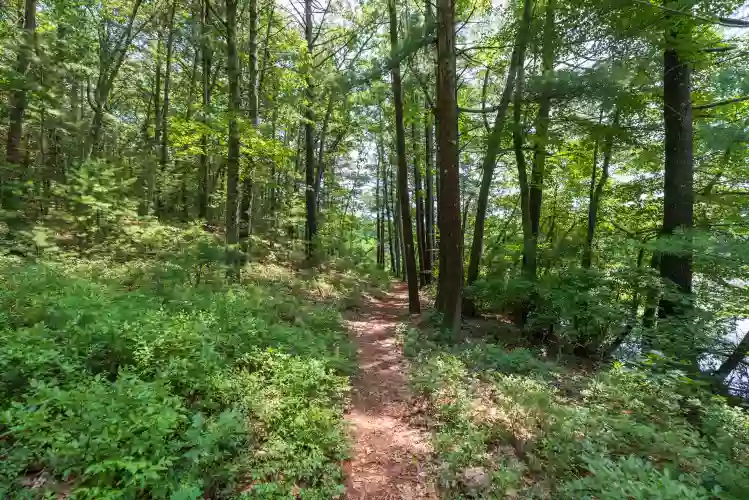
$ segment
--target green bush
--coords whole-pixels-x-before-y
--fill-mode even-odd
[[[299,490],[307,498],[330,498],[341,491],[341,463],[347,451],[342,416],[354,354],[335,307],[310,303],[306,290],[315,283],[260,279],[227,286],[217,279],[220,267],[209,280],[205,268],[199,284],[195,279],[196,263],[189,248],[167,263],[133,259],[124,266],[108,261],[66,259],[56,263],[20,264],[5,260],[0,267],[0,458],[0,497],[37,496],[63,488],[78,498],[187,498],[248,496],[277,499]],[[43,486],[30,491],[25,484],[43,474]]]
[[[433,442],[440,466],[439,477],[445,496],[453,498],[480,497],[556,498],[721,499],[737,500],[749,497],[749,418],[745,410],[729,407],[723,399],[712,396],[704,383],[689,378],[685,372],[645,361],[627,368],[620,364],[594,375],[567,371],[536,359],[528,349],[507,350],[495,344],[471,343],[449,346],[435,343],[423,332],[406,332],[414,362],[410,380],[420,395],[426,398],[435,421]],[[465,478],[467,472],[479,470],[488,480],[477,493]]]

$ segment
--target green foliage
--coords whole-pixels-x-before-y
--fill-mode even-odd
[[[705,384],[690,378],[685,373],[647,361],[631,367],[618,365],[595,376],[543,363],[524,348],[508,351],[495,344],[444,346],[425,339],[425,333],[407,332],[406,341],[415,364],[410,378],[417,393],[425,397],[435,419],[434,444],[439,463],[439,479],[448,498],[477,494],[476,485],[465,479],[468,472],[479,470],[491,479],[477,491],[482,498],[619,498],[623,495],[634,498],[662,499],[683,498],[706,499],[712,498],[741,499],[749,495],[746,461],[749,432],[749,417],[744,410],[729,407],[723,399],[712,396]]]
[[[348,293],[360,284],[355,275],[325,283],[326,275],[303,279],[278,266],[259,266],[257,271],[247,268],[242,284],[223,285],[223,265],[211,257],[224,255],[196,230],[179,231],[165,226],[144,224],[125,231],[132,244],[130,261],[124,266],[112,260],[65,259],[31,264],[4,259],[0,274],[0,415],[0,497],[24,494],[28,476],[46,475],[39,494],[65,487],[78,498],[195,498],[204,494],[233,498],[238,488],[253,498],[278,498],[299,490],[308,498],[330,498],[340,492],[341,464],[347,450],[342,414],[354,352],[342,328],[337,308],[310,302],[309,295],[325,288],[330,293]],[[143,250],[164,260],[136,257],[135,248]]]

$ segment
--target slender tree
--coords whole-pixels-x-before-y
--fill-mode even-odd
[[[537,251],[541,217],[541,213],[547,153],[546,146],[548,139],[551,105],[551,94],[553,90],[554,54],[554,47],[556,43],[554,18],[555,12],[555,0],[546,0],[542,55],[542,75],[543,81],[539,103],[539,108],[535,126],[535,132],[533,144],[534,151],[529,188],[529,214],[531,221],[531,241],[528,246],[527,252],[524,256],[524,265],[526,269],[526,276],[535,279],[537,272]]]
[[[510,103],[518,70],[519,56],[521,49],[521,44],[525,43],[526,37],[522,35],[530,28],[521,23],[517,33],[504,88],[493,126],[487,139],[487,147],[482,166],[482,176],[477,203],[476,216],[474,226],[474,231],[467,275],[467,285],[472,285],[478,278],[483,252],[485,223],[490,189],[493,178],[494,170],[501,143],[501,139],[504,127],[506,113]],[[472,300],[464,300],[464,307],[466,315],[476,315],[475,307]],[[522,50],[526,50],[523,45]]]
[[[419,149],[419,139],[417,131],[417,125],[415,121],[411,124],[413,154],[414,180],[414,188],[416,207],[416,225],[418,249],[419,261],[419,283],[422,288],[426,283],[426,257],[427,251],[426,234],[424,212],[424,193],[422,189],[422,178]]]
[[[425,160],[426,185],[425,200],[425,239],[426,243],[424,272],[426,284],[432,283],[433,263],[435,244],[434,192],[434,154],[432,118],[432,110],[427,101],[424,116]]]
[[[15,211],[20,207],[18,195],[14,193],[15,183],[23,179],[25,173],[22,164],[22,159],[25,153],[22,147],[22,140],[27,103],[27,80],[33,52],[36,29],[36,0],[25,0],[23,15],[20,17],[23,28],[23,39],[18,54],[16,65],[17,74],[23,79],[11,90],[9,101],[9,123],[6,144],[6,156],[7,164],[5,172],[0,172],[0,206],[9,213],[5,218],[11,232],[9,237],[13,238],[13,232],[17,230],[21,220]]]
[[[440,238],[440,274],[439,279],[440,311],[443,315],[443,326],[455,334],[459,331],[461,319],[461,295],[463,280],[462,238],[460,208],[460,184],[458,160],[457,102],[456,95],[455,16],[455,5],[453,0],[439,0],[437,4],[437,54],[438,68],[437,83],[438,161],[440,176],[439,222]]]
[[[240,138],[238,116],[241,106],[241,101],[239,84],[241,75],[237,43],[237,0],[225,0],[226,16],[227,66],[227,77],[229,85],[228,106],[227,110],[229,118],[227,166],[226,170],[227,180],[225,226],[226,235],[225,239],[227,247],[235,246],[239,240],[238,228],[239,202],[239,176]],[[235,279],[239,277],[239,263],[236,250],[230,248],[227,254],[231,274]]]
[[[306,217],[307,258],[312,260],[314,252],[314,243],[317,233],[317,194],[315,190],[316,173],[315,168],[314,139],[314,130],[315,116],[313,106],[314,102],[314,86],[310,67],[306,79],[306,87],[305,120],[304,124],[305,136],[305,176],[306,188],[305,195]],[[313,22],[312,9],[312,0],[304,0],[304,24],[308,58],[312,61],[314,50]]]

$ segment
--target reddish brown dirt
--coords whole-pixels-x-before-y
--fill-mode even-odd
[[[407,385],[407,365],[395,336],[396,325],[407,318],[407,287],[399,282],[384,298],[368,300],[361,309],[347,317],[348,330],[358,346],[359,372],[353,382],[352,405],[346,417],[351,426],[353,444],[352,457],[346,464],[346,500],[387,500],[438,499],[436,488],[429,472],[429,465],[432,452],[427,432],[413,425],[410,418],[413,408],[413,401]]]

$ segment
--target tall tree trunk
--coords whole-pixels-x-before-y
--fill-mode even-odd
[[[36,0],[25,0],[24,16],[22,17],[24,34],[18,53],[16,67],[17,74],[21,76],[21,80],[11,92],[9,102],[9,125],[7,133],[6,150],[6,157],[7,163],[16,168],[21,164],[23,152],[21,148],[24,120],[27,104],[27,98],[26,89],[28,85],[28,72],[33,52],[36,23]],[[11,179],[18,172],[12,172]]]
[[[164,204],[162,197],[162,188],[161,184],[165,175],[166,168],[168,160],[168,154],[169,134],[168,130],[169,120],[170,89],[171,77],[171,67],[174,37],[174,19],[176,7],[176,0],[174,0],[170,8],[168,22],[168,31],[164,75],[163,104],[163,108],[161,112],[161,132],[160,155],[160,172],[161,182],[157,183],[155,200],[157,217],[163,216]]]
[[[402,262],[402,227],[400,213],[400,205],[397,194],[398,188],[394,178],[393,168],[395,167],[395,162],[392,161],[392,155],[390,155],[390,159],[391,171],[390,170],[391,201],[393,208],[394,241],[395,259],[395,265],[394,274],[399,277],[404,278]]]
[[[380,136],[379,141],[380,154],[383,160],[383,201],[387,225],[388,239],[388,245],[390,257],[390,264],[391,274],[395,274],[396,266],[396,256],[394,244],[395,235],[394,234],[391,213],[391,196],[392,188],[388,189],[390,175],[389,162],[386,162],[384,147],[382,136]]]
[[[602,194],[609,177],[609,171],[613,149],[614,134],[619,121],[619,110],[617,107],[614,112],[611,128],[607,133],[604,148],[604,155],[600,180],[596,185],[597,155],[594,153],[594,163],[592,171],[590,190],[588,216],[588,222],[585,245],[583,250],[582,267],[590,270],[592,263],[592,253],[593,244],[597,222],[597,216]]]
[[[425,235],[426,245],[424,273],[425,271],[425,280],[427,284],[431,283],[435,243],[434,234],[435,236],[434,201],[434,158],[432,116],[433,112],[425,97],[426,104],[425,106],[424,119],[426,182],[425,205]]]
[[[162,64],[163,34],[161,29],[159,29],[157,43],[155,66],[154,101],[155,116],[154,125],[154,136],[152,140],[152,146],[154,154],[160,146],[163,122],[162,118],[163,114],[162,95]],[[157,199],[158,181],[156,168],[152,161],[148,161],[149,167],[147,201],[148,213],[154,211],[158,203]]]
[[[413,153],[415,197],[416,205],[416,222],[417,238],[419,258],[419,282],[422,288],[426,283],[426,255],[427,251],[426,234],[424,215],[424,205],[422,185],[422,179],[419,150],[419,141],[416,120],[411,125]]]
[[[203,126],[203,131],[201,135],[201,147],[198,177],[198,217],[205,220],[208,216],[210,168],[208,150],[208,133],[204,130],[207,128],[210,111],[211,85],[210,79],[212,62],[212,52],[209,46],[208,27],[210,20],[209,0],[203,0],[201,4],[201,52],[202,108],[201,119]]]
[[[396,140],[396,149],[398,168],[398,196],[400,203],[400,211],[404,248],[404,257],[408,287],[409,303],[409,313],[414,314],[420,313],[420,305],[418,291],[418,283],[408,188],[408,172],[406,152],[402,83],[401,78],[400,65],[396,64],[392,70],[392,87],[395,112]],[[388,0],[389,22],[391,57],[396,60],[398,51],[398,26],[395,0]]]
[[[230,279],[237,279],[239,275],[239,263],[236,250],[231,247],[238,243],[238,223],[239,201],[238,197],[239,177],[240,137],[237,117],[241,106],[241,101],[239,84],[241,73],[238,54],[236,33],[237,25],[237,0],[225,0],[226,12],[227,76],[229,87],[228,105],[229,127],[227,163],[226,173],[227,181],[225,224],[227,252],[227,258],[229,267]]]
[[[248,52],[249,59],[248,80],[248,112],[250,121],[256,133],[259,133],[259,76],[258,35],[259,13],[257,0],[249,0],[248,6],[249,14],[249,29]],[[255,158],[249,158],[250,168],[242,180],[241,201],[241,210],[242,234],[247,236],[244,244],[246,251],[249,247],[249,238],[252,228],[253,181]]]
[[[467,276],[467,285],[472,285],[478,278],[483,252],[485,222],[488,203],[488,199],[497,157],[501,144],[501,138],[504,127],[506,113],[511,99],[516,77],[521,43],[525,43],[524,32],[529,28],[521,24],[517,33],[504,88],[495,120],[487,141],[487,149],[482,166],[482,176],[477,204],[475,223]],[[472,300],[466,299],[464,303],[464,313],[472,316],[476,314],[475,306]]]
[[[8,104],[10,109],[6,146],[6,157],[7,165],[4,172],[0,170],[0,206],[8,212],[4,218],[8,226],[10,239],[14,237],[14,233],[19,230],[23,220],[17,212],[21,206],[19,193],[15,193],[16,183],[23,180],[27,176],[23,162],[25,155],[22,145],[24,122],[27,104],[27,96],[26,89],[29,84],[27,80],[33,51],[36,28],[36,0],[26,0],[22,18],[24,34],[18,53],[16,67],[17,74],[21,76],[21,82],[11,91]]]
[[[522,108],[524,84],[525,46],[529,35],[526,31],[523,35],[523,41],[518,57],[518,71],[513,106],[513,147],[516,159],[520,193],[520,201],[523,236],[523,274],[526,280],[535,280],[535,269],[525,264],[526,259],[531,258],[535,260],[535,256],[531,254],[536,250],[532,235],[529,196],[529,186],[526,169],[526,162],[523,149],[524,134],[522,120]],[[517,307],[515,322],[520,328],[524,327],[529,310],[529,298]],[[532,0],[524,0],[522,19],[522,26],[530,25]],[[530,271],[534,271],[531,276]]]
[[[681,18],[673,18],[674,25],[666,34],[666,48],[664,52],[664,74],[663,78],[665,143],[664,207],[662,237],[668,237],[681,230],[690,230],[693,226],[693,206],[694,202],[693,183],[693,138],[691,92],[691,65],[689,55],[682,53],[684,40],[692,37],[687,22],[682,22]],[[660,274],[664,279],[673,283],[683,295],[688,304],[692,301],[688,298],[692,291],[692,252],[663,252],[660,261]],[[683,306],[676,300],[672,300],[666,293],[659,304],[659,316],[664,318],[679,313]]]
[[[462,234],[461,228],[460,183],[458,159],[458,139],[455,37],[455,5],[453,0],[437,0],[437,63],[438,67],[437,82],[438,160],[440,171],[439,227],[440,235],[440,259],[441,263],[439,280],[440,310],[443,315],[443,326],[456,336],[460,328],[461,318],[461,294],[463,281]]]
[[[542,70],[543,86],[539,104],[538,116],[535,124],[534,153],[529,189],[529,209],[531,221],[531,243],[533,247],[525,259],[526,275],[535,279],[537,272],[537,252],[545,172],[546,155],[546,146],[548,139],[549,120],[551,105],[551,94],[553,90],[554,47],[555,41],[554,22],[555,0],[547,0],[545,16],[544,34],[542,54]]]
[[[384,270],[384,235],[382,230],[383,226],[383,221],[381,215],[381,191],[380,187],[381,183],[381,171],[383,167],[383,160],[380,146],[378,141],[377,150],[377,160],[376,183],[375,201],[376,223],[376,259],[377,267]]]
[[[317,232],[317,194],[315,190],[314,123],[315,118],[313,109],[314,89],[312,78],[308,73],[306,84],[305,125],[305,177],[306,189],[305,193],[307,254],[308,260],[312,260],[314,253],[314,242]],[[314,47],[312,9],[312,0],[305,0],[305,37],[307,45],[308,57],[312,57]]]

